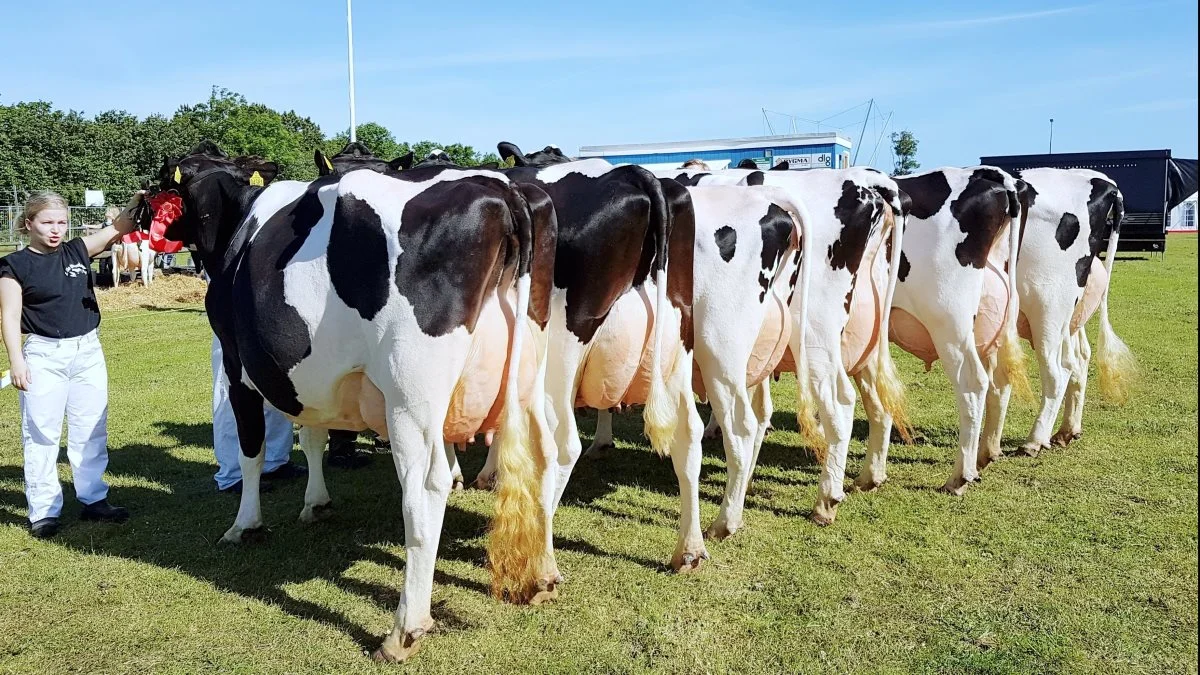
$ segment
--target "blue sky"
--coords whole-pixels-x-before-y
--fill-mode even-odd
[[[874,97],[883,116],[891,111],[893,128],[911,128],[920,140],[919,160],[927,168],[976,163],[981,155],[1045,152],[1049,117],[1055,118],[1055,152],[1169,147],[1180,157],[1197,157],[1197,4],[1195,0],[1077,3],[855,2],[631,2],[419,3],[355,0],[358,120],[384,123],[402,140],[430,139],[492,149],[499,140],[512,140],[528,150],[553,143],[572,153],[582,145],[718,138],[766,133],[762,107],[818,121]],[[41,99],[90,114],[115,107],[143,116],[205,99],[212,84],[234,89],[255,101],[310,116],[328,133],[347,127],[344,3],[339,0],[292,2],[206,0],[192,3],[74,2],[43,0],[6,6],[4,55],[0,61],[0,102]],[[825,122],[857,140],[865,107]],[[858,161],[866,164],[875,145],[871,125]],[[777,133],[792,128],[786,116],[771,115]],[[875,164],[889,164],[885,140]],[[815,131],[815,125],[798,121],[798,131]]]

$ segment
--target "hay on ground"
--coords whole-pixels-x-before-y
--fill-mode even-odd
[[[207,286],[200,278],[187,274],[173,274],[167,275],[159,273],[154,278],[150,287],[144,287],[140,280],[133,282],[123,282],[118,288],[96,289],[98,301],[103,312],[118,312],[139,309],[167,309],[203,304]]]

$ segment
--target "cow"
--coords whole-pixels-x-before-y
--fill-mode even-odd
[[[691,571],[708,558],[699,519],[700,421],[691,392],[693,353],[692,313],[695,216],[687,190],[673,182],[662,182],[640,166],[614,166],[599,159],[573,161],[553,145],[527,155],[511,142],[497,144],[500,155],[515,166],[503,172],[514,180],[543,188],[553,202],[558,222],[546,382],[547,406],[558,454],[554,467],[558,481],[545,495],[544,508],[553,515],[582,450],[574,413],[576,407],[606,408],[644,403],[644,429],[655,451],[671,458],[680,485],[681,515],[678,542],[670,563],[676,571]],[[497,454],[493,449],[475,484],[482,487],[492,482]]]
[[[122,272],[130,272],[131,280],[135,273],[140,275],[143,286],[149,286],[152,282],[154,270],[154,254],[150,247],[149,239],[147,234],[139,231],[135,231],[123,237],[112,245],[110,250],[112,262],[111,270],[112,274],[112,284],[114,288],[118,286]]]
[[[809,219],[804,204],[779,188],[715,185],[686,188],[695,212],[694,284],[693,307],[695,358],[691,382],[694,393],[712,405],[714,422],[721,431],[728,466],[726,488],[719,515],[704,533],[708,539],[725,539],[741,528],[747,486],[773,412],[769,387],[771,376],[788,348],[793,330],[789,302],[798,289],[802,309],[807,307],[808,269],[811,264],[811,236],[806,234]],[[595,441],[586,454],[593,456],[612,444],[612,412],[599,409]],[[798,341],[803,355],[805,341],[802,334]]]
[[[549,309],[548,281],[553,257],[553,214],[547,197],[531,186],[517,186],[502,175],[451,171],[404,180],[363,169],[310,182],[271,182],[276,165],[256,158],[230,158],[206,141],[181,158],[163,163],[158,188],[180,193],[183,212],[168,226],[167,237],[194,245],[211,278],[205,302],[212,327],[221,343],[242,452],[243,491],[236,521],[221,539],[234,544],[261,526],[259,486],[263,457],[262,405],[265,399],[301,426],[301,444],[311,469],[301,519],[310,523],[330,501],[320,467],[326,429],[371,429],[389,440],[402,488],[407,569],[395,626],[374,655],[378,661],[401,661],[412,655],[433,624],[430,607],[435,558],[452,477],[443,439],[451,422],[498,417],[499,488],[489,547],[493,594],[515,602],[538,601],[550,595],[557,574],[540,494],[552,448],[537,438],[546,433],[541,407],[527,405],[540,394],[530,352],[538,341],[527,326],[545,326]],[[461,389],[486,389],[473,379],[496,372],[498,363],[472,363],[472,353],[491,350],[500,340],[500,391],[493,397],[459,397]]]
[[[1017,332],[1032,344],[1039,365],[1041,388],[1041,409],[1020,452],[1032,455],[1052,446],[1065,447],[1082,434],[1082,414],[1092,350],[1084,329],[1092,314],[1099,310],[1098,368],[1101,397],[1116,402],[1124,401],[1136,374],[1136,363],[1124,342],[1116,334],[1108,317],[1108,295],[1124,209],[1124,199],[1117,185],[1103,173],[1084,169],[1033,168],[1014,173],[1024,187],[1020,194],[1023,210],[1017,284],[1020,307]],[[1000,442],[1007,392],[988,397],[988,419],[996,421],[985,430],[979,461],[982,467],[1001,456]],[[1050,431],[1066,399],[1060,428],[1052,437]],[[1105,238],[1109,242],[1103,264],[1098,258]]]
[[[824,465],[811,518],[818,526],[833,523],[838,505],[845,497],[844,476],[856,402],[852,377],[861,375],[873,381],[880,405],[901,421],[901,428],[907,430],[903,386],[887,349],[877,349],[881,335],[889,334],[889,307],[900,270],[900,252],[903,246],[904,222],[900,191],[893,180],[871,168],[768,171],[733,169],[714,172],[659,171],[657,175],[699,185],[734,184],[778,186],[807,207],[814,256],[821,255],[821,261],[813,260],[807,298],[794,294],[789,303],[793,323],[790,347],[776,371],[797,373],[797,422],[802,435]],[[812,416],[807,397],[813,398],[820,423]],[[805,356],[799,359],[801,335],[806,342]]]
[[[891,310],[890,340],[923,361],[927,370],[940,358],[955,394],[959,416],[959,437],[954,468],[941,490],[958,496],[979,477],[978,455],[986,401],[1004,387],[1028,388],[1016,326],[1019,301],[1016,291],[1020,213],[1019,185],[1012,176],[992,166],[964,168],[943,168],[897,178],[909,224],[901,254],[898,284]],[[878,402],[878,388],[868,374],[857,379],[870,427],[867,454],[855,484],[862,491],[872,491],[885,483],[892,417]]]
[[[314,150],[314,158],[318,171],[318,175],[322,177],[335,174],[344,174],[351,171],[364,169],[386,174],[397,172],[411,168],[414,159],[412,151],[391,160],[386,160],[376,157],[369,148],[360,142],[354,141],[346,144],[341,151],[332,157],[328,157],[319,149]]]

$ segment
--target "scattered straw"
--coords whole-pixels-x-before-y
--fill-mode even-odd
[[[140,281],[122,283],[118,288],[96,289],[98,301],[103,312],[119,312],[136,309],[169,309],[202,304],[207,288],[206,284],[199,278],[188,274],[178,274],[164,275],[160,273],[155,276],[150,287],[144,287]]]

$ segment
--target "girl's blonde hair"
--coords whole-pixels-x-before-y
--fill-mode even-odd
[[[28,223],[42,211],[48,209],[57,209],[68,210],[68,203],[63,197],[54,191],[46,190],[41,190],[33,193],[27,198],[18,230],[23,233],[28,232]]]

